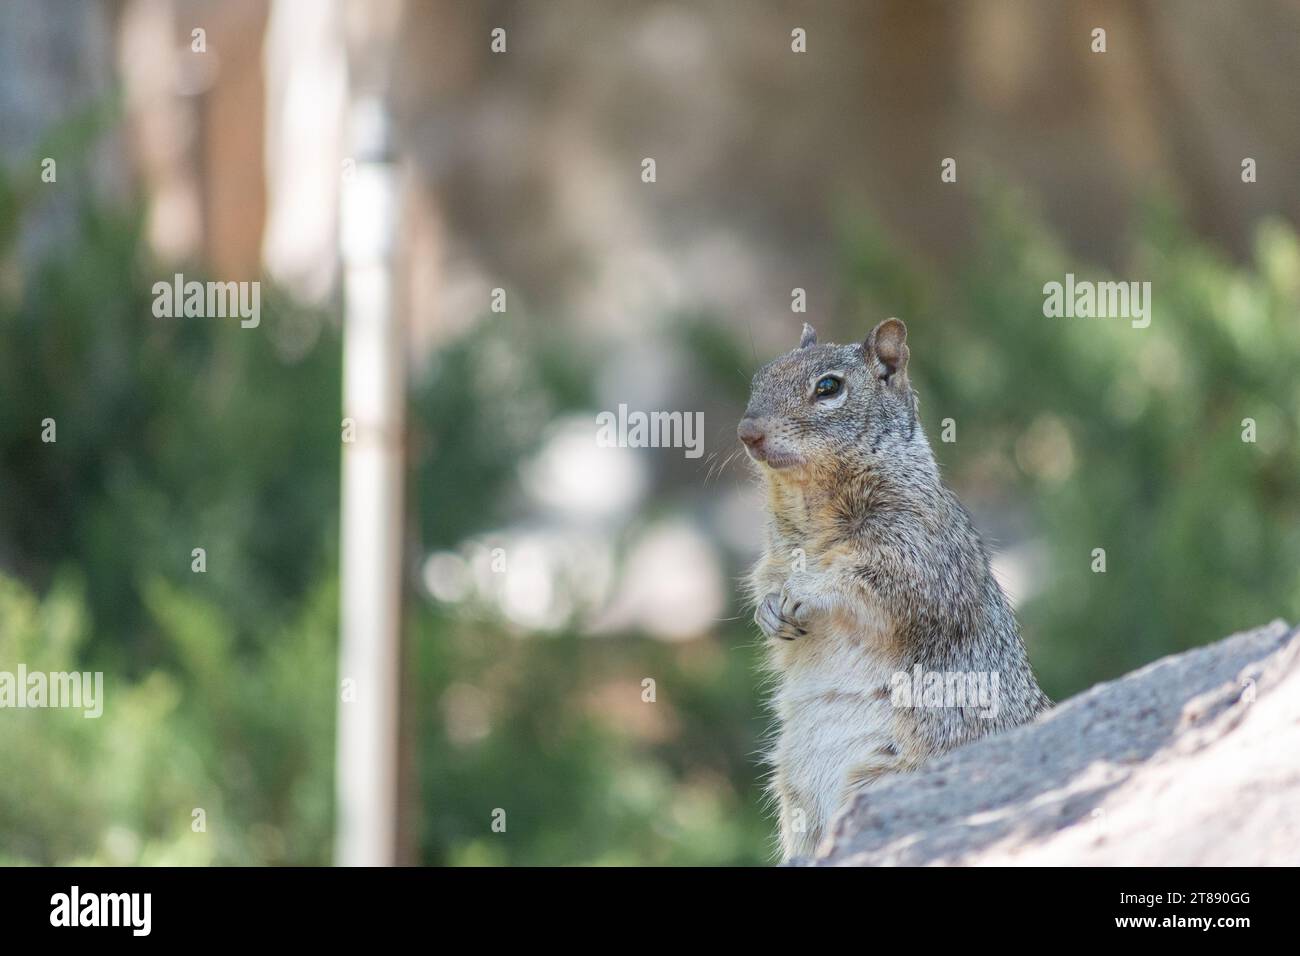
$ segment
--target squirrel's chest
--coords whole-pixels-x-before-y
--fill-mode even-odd
[[[837,737],[888,731],[893,709],[889,706],[891,678],[903,668],[891,621],[878,609],[868,604],[849,613],[838,613],[815,623],[806,636],[772,647],[772,666],[779,676],[773,703],[784,733],[833,725]]]
[[[780,725],[773,756],[778,774],[791,793],[804,795],[800,799],[829,813],[843,786],[848,771],[876,760],[896,746],[895,710],[889,702],[892,676],[904,669],[888,619],[868,606],[850,616],[837,616],[810,631],[807,636],[772,648],[772,664],[778,675],[772,705]]]
[[[865,614],[860,611],[851,616],[844,615],[815,623],[804,637],[772,647],[772,665],[778,676],[776,702],[778,715],[785,723],[800,715],[800,711],[826,704],[841,703],[849,697],[862,704],[885,704],[882,710],[888,710],[890,680],[903,667],[890,624],[883,616],[873,615],[868,608]]]

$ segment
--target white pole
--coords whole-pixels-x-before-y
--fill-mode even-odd
[[[338,823],[335,864],[347,866],[391,866],[397,861],[398,823],[400,646],[402,585],[405,368],[403,328],[394,305],[393,248],[398,216],[398,182],[390,148],[388,116],[380,99],[362,99],[353,104],[351,154],[355,167],[344,172],[340,213],[341,250],[345,273],[343,416],[354,423],[354,440],[343,444],[342,467],[340,696],[337,738],[336,781]]]

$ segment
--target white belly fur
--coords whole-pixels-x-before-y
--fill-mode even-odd
[[[836,616],[818,623],[805,637],[773,647],[773,663],[779,676],[773,704],[780,726],[773,754],[774,769],[773,786],[780,803],[783,848],[786,856],[811,854],[845,797],[849,771],[873,765],[891,770],[894,762],[880,750],[894,742],[894,712],[887,695],[881,695],[900,666],[890,650],[890,629],[880,614],[850,616]]]

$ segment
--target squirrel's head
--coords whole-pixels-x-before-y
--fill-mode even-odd
[[[869,466],[911,445],[916,431],[917,403],[907,375],[908,350],[905,323],[892,317],[877,325],[863,342],[850,345],[817,344],[815,330],[805,323],[798,347],[758,370],[753,379],[749,404],[737,432],[751,458],[763,467],[798,481],[824,471],[835,471],[847,463]]]

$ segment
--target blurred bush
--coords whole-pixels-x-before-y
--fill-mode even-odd
[[[297,310],[272,291],[263,300],[266,337],[218,320],[156,320],[151,313],[151,287],[164,271],[147,261],[138,219],[87,206],[82,211],[75,238],[38,263],[21,265],[12,241],[19,231],[12,221],[0,227],[0,376],[0,572],[27,583],[0,578],[0,669],[104,671],[106,705],[102,718],[85,720],[79,711],[3,711],[0,755],[0,858],[37,862],[328,862],[332,821],[332,776],[340,370],[338,335],[326,317]],[[0,210],[13,217],[39,216],[39,190],[19,196],[0,183]],[[206,549],[206,574],[191,571],[191,551]],[[206,833],[190,830],[195,808],[206,811]],[[54,419],[57,441],[42,442],[43,420]]]
[[[337,315],[305,312],[270,290],[257,334],[217,320],[154,320],[149,289],[161,270],[147,260],[137,220],[86,208],[76,239],[44,262],[20,267],[11,247],[28,200],[0,187],[0,414],[0,670],[104,670],[107,707],[97,721],[73,711],[0,711],[0,862],[324,863],[330,859],[336,666],[340,363]],[[934,275],[857,217],[845,227],[845,279],[859,306],[822,337],[849,341],[886,314],[908,317],[923,414],[941,462],[960,491],[1045,555],[1021,615],[1044,684],[1058,697],[1161,655],[1282,615],[1300,619],[1300,494],[1296,428],[1300,413],[1300,253],[1294,233],[1275,223],[1260,230],[1255,262],[1235,267],[1194,241],[1167,210],[1153,209],[1120,278],[1152,281],[1155,307],[1150,329],[1132,330],[1126,321],[1045,319],[1041,287],[1070,271],[1089,279],[1014,200],[990,196],[975,259],[962,275]],[[632,634],[579,638],[570,627],[545,636],[422,598],[411,602],[407,682],[417,750],[419,859],[434,864],[758,863],[769,859],[771,827],[761,811],[759,752],[764,725],[754,635],[745,620],[723,620],[708,638],[673,644]],[[600,360],[555,336],[497,324],[445,347],[411,394],[414,560],[522,516],[515,471],[551,418],[594,401],[587,384]],[[674,334],[702,367],[702,387],[725,380],[741,411],[748,340],[721,324],[684,321]],[[190,572],[190,550],[207,547],[207,574]],[[938,443],[942,418],[957,422],[957,442]],[[1092,549],[1107,549],[1107,574],[1091,573]],[[640,701],[645,677],[660,688],[654,708]],[[1242,443],[1242,418],[1257,420],[1258,442]],[[58,443],[41,443],[41,422],[56,419]],[[191,830],[193,809],[206,810],[207,832]],[[490,830],[496,808],[506,811],[506,834]]]

